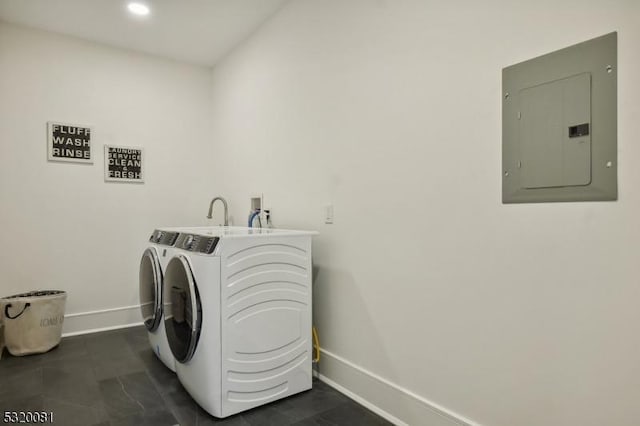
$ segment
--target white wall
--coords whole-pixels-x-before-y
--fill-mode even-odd
[[[238,224],[246,219],[250,195],[262,191],[278,226],[317,229],[322,233],[315,241],[315,319],[325,351],[320,373],[411,425],[453,423],[429,409],[430,402],[472,421],[488,425],[637,425],[640,414],[640,238],[639,146],[635,129],[639,115],[640,9],[637,0],[545,1],[530,2],[486,1],[296,0],[214,69],[213,134],[215,173]],[[615,30],[619,31],[619,202],[501,205],[501,68]],[[335,204],[335,225],[323,225],[323,205]]]
[[[0,232],[2,239],[0,294],[4,296],[39,288],[54,288],[68,291],[66,333],[142,321],[137,307],[87,316],[75,314],[91,311],[128,307],[138,304],[138,264],[147,239],[156,226],[203,224],[208,200],[215,189],[211,178],[212,150],[209,138],[211,69],[185,65],[49,33],[0,24]],[[46,145],[46,122],[50,120],[93,125],[94,165],[47,162]],[[103,179],[103,144],[143,146],[146,151],[146,182],[142,184],[105,183]]]

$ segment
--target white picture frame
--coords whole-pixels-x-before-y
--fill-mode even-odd
[[[54,121],[47,121],[47,157],[48,161],[59,162],[69,162],[76,163],[93,164],[93,145],[91,139],[93,132],[93,127],[89,125],[82,125],[66,123]]]
[[[144,160],[145,156],[143,147],[132,146],[108,145],[104,144],[104,178],[105,182],[117,182],[140,183],[144,183],[144,177],[145,165]]]

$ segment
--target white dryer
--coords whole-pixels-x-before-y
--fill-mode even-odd
[[[312,388],[312,299],[311,236],[316,232],[230,227],[195,228],[178,236],[174,257],[167,264],[165,279],[165,328],[171,350],[176,360],[176,372],[183,386],[200,406],[215,417],[225,417]]]
[[[148,331],[149,340],[152,350],[168,368],[175,372],[175,360],[169,347],[163,322],[164,317],[163,300],[163,279],[167,263],[173,254],[172,250],[179,235],[178,231],[155,229],[149,240],[149,245],[143,253],[140,263],[139,282],[140,306],[144,324]]]

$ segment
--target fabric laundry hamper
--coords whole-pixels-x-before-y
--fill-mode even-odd
[[[0,305],[4,327],[4,342],[8,350],[12,355],[17,356],[46,352],[60,344],[67,292],[55,290],[45,290],[43,291],[35,291],[11,296],[0,299]]]

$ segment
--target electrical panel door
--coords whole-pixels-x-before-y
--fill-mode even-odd
[[[587,185],[591,182],[591,139],[588,131],[578,135],[571,130],[575,126],[584,126],[587,130],[590,124],[591,79],[589,72],[520,90],[520,102],[519,135],[521,154],[521,176],[522,188],[542,188]]]
[[[610,34],[544,55],[503,69],[502,118],[502,203],[520,203],[566,201],[601,201],[617,199],[617,33]]]

